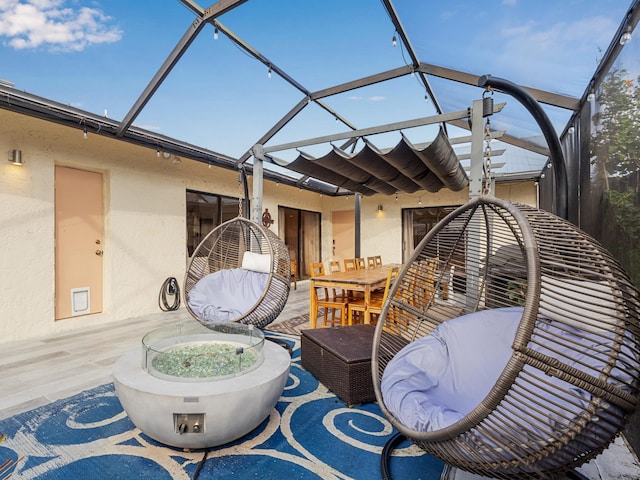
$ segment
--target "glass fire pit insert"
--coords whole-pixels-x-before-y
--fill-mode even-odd
[[[227,379],[244,374],[260,366],[262,362],[262,349],[265,341],[263,332],[253,326],[235,323],[213,324],[206,327],[199,323],[181,323],[171,326],[157,329],[144,336],[142,340],[142,366],[147,373],[161,379],[184,382],[195,382]]]

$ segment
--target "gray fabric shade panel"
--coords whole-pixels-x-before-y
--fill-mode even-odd
[[[389,168],[389,164],[385,160],[382,153],[367,141],[365,139],[365,145],[362,150],[352,157],[348,159],[348,161],[391,185],[396,188],[396,191],[400,191],[408,193],[413,193],[421,189],[419,185],[396,169]]]
[[[367,196],[375,194],[376,192],[340,174],[334,172],[330,169],[320,163],[319,160],[300,151],[298,157],[293,161],[283,166],[291,170],[310,177],[344,188],[353,192],[357,192]]]
[[[423,189],[429,192],[438,192],[443,186],[441,180],[428,168],[403,136],[402,140],[390,151],[384,157],[386,162],[406,176],[410,178]]]
[[[326,155],[316,158],[301,152],[295,160],[283,166],[304,175],[368,196],[376,193],[390,195],[400,192],[413,193],[421,189],[431,192],[436,192],[443,188],[459,191],[468,185],[468,178],[459,162],[442,127],[435,139],[429,146],[422,150],[416,148],[403,136],[399,143],[387,153],[383,153],[365,141],[365,145],[362,150],[355,154],[350,154],[336,147]]]
[[[438,134],[434,140],[429,146],[422,150],[417,149],[402,135],[403,141],[414,151],[427,167],[430,170],[438,177],[445,187],[457,192],[468,185],[468,178],[453,149],[443,128],[441,127]]]
[[[378,193],[390,195],[397,193],[397,188],[354,164],[348,160],[353,156],[334,146],[332,151],[316,160],[321,164],[335,172],[340,174]]]

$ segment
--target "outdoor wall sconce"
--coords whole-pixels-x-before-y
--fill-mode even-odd
[[[21,166],[23,165],[22,156],[22,151],[20,150],[12,150],[10,153],[9,158],[8,160],[14,165]]]
[[[382,212],[383,211],[383,207],[382,204],[379,204],[377,208],[378,213],[379,212]]]

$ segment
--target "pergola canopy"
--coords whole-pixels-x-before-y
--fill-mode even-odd
[[[413,193],[421,189],[431,192],[436,192],[445,187],[457,192],[468,185],[468,179],[453,150],[442,127],[436,139],[423,149],[418,149],[403,135],[401,141],[387,153],[383,153],[374,146],[366,142],[364,148],[354,155],[334,146],[331,152],[319,158],[314,158],[301,151],[295,160],[286,164],[287,168],[307,176],[316,178],[328,183],[365,195],[382,194],[390,195],[400,192]]]

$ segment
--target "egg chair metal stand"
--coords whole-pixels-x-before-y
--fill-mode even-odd
[[[397,430],[427,452],[460,469],[488,477],[510,479],[535,478],[557,478],[595,457],[619,434],[638,405],[640,372],[640,294],[616,260],[596,241],[570,223],[551,213],[482,195],[448,215],[426,235],[400,273],[386,301],[375,332],[372,354],[372,367],[375,395],[381,410]],[[391,401],[391,388],[383,388],[397,358],[406,348],[436,335],[440,343],[446,338],[445,331],[463,325],[454,335],[463,336],[470,331],[487,332],[480,322],[494,322],[500,312],[508,312],[511,317],[503,324],[514,329],[507,342],[502,347],[505,362],[496,368],[495,377],[478,396],[477,402],[447,423],[429,427],[427,420],[417,428],[402,417],[412,405],[425,405],[414,397],[401,408]],[[499,354],[500,348],[479,336],[468,340],[471,347],[462,353],[463,372],[449,394],[443,392],[453,405],[470,393],[465,391],[464,375],[473,380],[487,375],[485,361]],[[420,266],[437,258],[437,273],[431,281]],[[436,293],[447,282],[451,292],[446,300]],[[446,355],[454,355],[451,343]],[[413,374],[410,382],[419,382]],[[433,393],[425,387],[427,397]],[[455,408],[445,404],[438,408]]]

